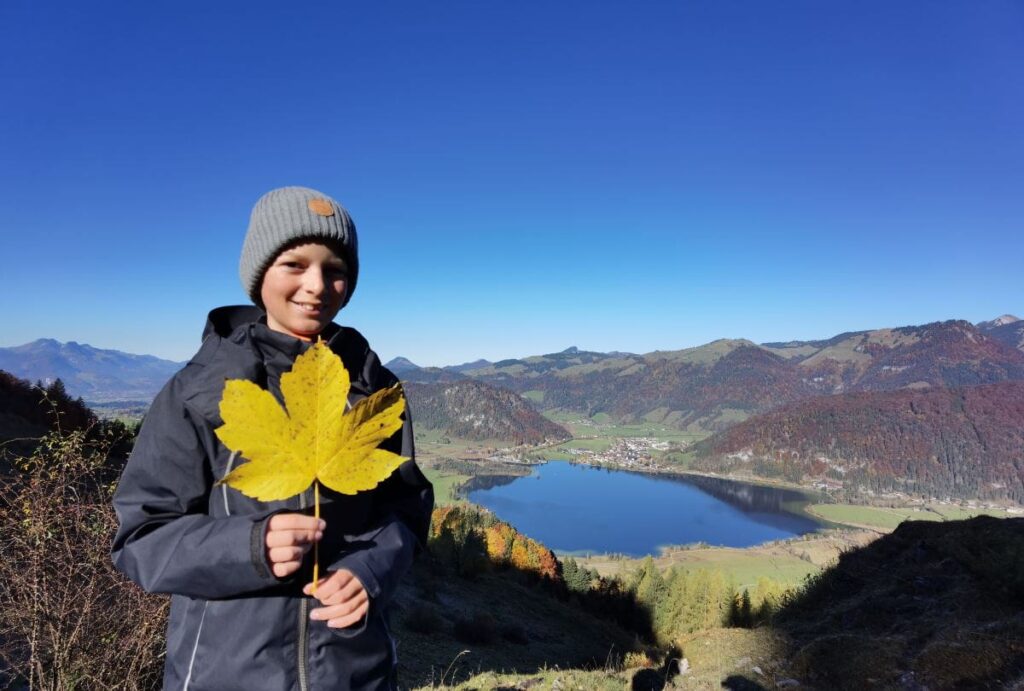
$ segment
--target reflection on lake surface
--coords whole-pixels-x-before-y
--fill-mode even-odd
[[[658,553],[659,546],[703,542],[713,545],[745,547],[815,531],[821,526],[808,516],[791,512],[808,498],[800,492],[712,478],[675,475],[652,475],[553,461],[535,468],[531,476],[488,480],[487,486],[469,484],[468,499],[489,509],[522,532],[559,552],[621,553],[636,556]]]

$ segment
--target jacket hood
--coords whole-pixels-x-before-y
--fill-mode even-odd
[[[203,341],[213,333],[223,338],[228,338],[239,327],[265,319],[265,311],[253,305],[234,305],[216,308],[209,312],[202,336]]]

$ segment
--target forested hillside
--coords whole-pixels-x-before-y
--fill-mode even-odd
[[[48,386],[36,385],[16,377],[0,369],[0,444],[6,454],[26,455],[32,451],[38,438],[57,426],[66,431],[81,430],[95,424],[97,419],[93,412],[79,399],[75,400],[68,395],[62,381],[58,379]],[[0,470],[5,468],[5,460],[0,457]]]
[[[764,477],[782,477],[794,481],[827,479],[852,491],[901,492],[918,495],[1024,501],[1024,382],[1006,382],[961,388],[854,393],[820,397],[792,404],[753,418],[708,438],[694,447],[694,468],[722,472],[742,470]]]
[[[1024,354],[966,321],[956,320],[916,326],[840,335],[829,341],[816,353],[800,361],[801,368],[817,389],[826,393],[852,391],[889,390],[907,387],[945,386],[952,387],[1024,379]]]
[[[41,382],[34,385],[0,369],[0,473],[8,473],[16,459],[26,457],[35,452],[41,438],[53,431],[64,433],[83,432],[86,438],[93,441],[103,439],[115,444],[111,454],[119,457],[128,452],[135,430],[117,420],[101,420],[85,404],[81,398],[72,398],[59,378],[45,387]]]
[[[475,381],[427,384],[406,383],[405,390],[417,429],[436,429],[455,437],[477,441],[496,440],[515,445],[567,440],[572,436],[562,427],[546,419],[514,392]]]

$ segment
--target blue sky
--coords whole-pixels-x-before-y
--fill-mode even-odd
[[[315,187],[341,200],[359,226],[362,269],[358,290],[338,320],[361,329],[385,360],[401,354],[424,366],[532,355],[569,347],[638,352],[694,346],[724,336],[764,341],[828,337],[842,331],[961,318],[977,321],[1024,309],[1024,5],[1019,2],[689,2],[197,3],[44,3],[10,0],[0,5],[0,228],[3,256],[0,346],[48,337],[184,360],[195,350],[209,308],[246,301],[237,278],[238,254],[252,204],[266,190],[291,183]]]

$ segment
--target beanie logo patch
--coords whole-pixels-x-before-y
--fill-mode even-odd
[[[330,202],[321,198],[316,198],[308,200],[307,207],[313,212],[324,217],[329,217],[334,215],[334,209]]]

